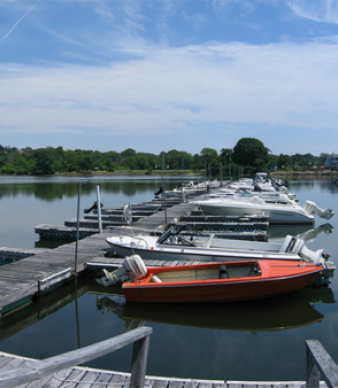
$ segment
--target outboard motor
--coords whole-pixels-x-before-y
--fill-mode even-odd
[[[158,190],[154,192],[154,195],[157,196],[163,192],[164,193],[167,188],[165,185],[163,186],[161,186]]]
[[[145,265],[143,261],[139,255],[131,255],[133,256],[126,257],[120,268],[117,270],[112,272],[108,272],[105,268],[103,271],[104,275],[101,279],[96,279],[97,283],[101,285],[106,286],[116,285],[124,282],[130,280],[135,281],[143,277],[147,274],[147,270]]]
[[[306,246],[304,240],[295,237],[290,235],[287,235],[279,251],[279,252],[284,253],[290,253],[297,254],[302,257],[303,260],[310,263],[323,263],[328,260],[329,255],[324,254],[324,249],[320,249],[316,251],[313,251]]]
[[[91,208],[88,209],[84,209],[84,213],[88,214],[89,213],[93,210],[97,210],[98,209],[97,204],[97,202],[95,201]],[[100,201],[100,208],[102,208],[104,206]]]
[[[313,202],[309,201],[306,201],[303,207],[306,212],[311,215],[317,215],[322,218],[329,219],[334,215],[334,214],[333,210],[327,208],[325,209],[321,209],[318,205]]]

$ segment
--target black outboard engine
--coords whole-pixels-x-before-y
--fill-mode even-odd
[[[92,206],[92,207],[88,209],[84,209],[84,213],[88,214],[89,213],[93,210],[98,209],[97,205],[97,201],[95,201]],[[100,201],[100,208],[102,208],[104,206]]]
[[[154,195],[157,196],[163,192],[165,192],[165,191],[167,188],[165,185],[163,186],[161,186],[158,190],[154,192]]]

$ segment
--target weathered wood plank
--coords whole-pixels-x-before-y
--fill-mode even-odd
[[[185,383],[184,388],[197,388],[199,387],[199,383],[195,381],[189,381]],[[223,387],[221,386],[219,386],[219,388]],[[223,385],[224,387],[224,384]]]
[[[182,381],[170,381],[169,384],[169,386],[167,387],[172,388],[183,388],[184,386],[184,382]]]
[[[169,384],[170,383],[166,380],[154,380],[154,382],[152,388],[167,388]]]
[[[84,363],[107,354],[144,338],[152,333],[152,328],[142,327],[102,342],[101,342],[57,356],[45,359],[41,361],[28,362],[20,368],[12,368],[11,371],[1,372],[0,375],[0,386],[6,388],[14,387],[23,383],[38,380],[44,376],[69,367],[75,365]]]
[[[133,347],[132,358],[132,364],[131,375],[130,386],[134,388],[143,388],[144,386],[145,377],[149,347],[150,336],[148,336],[134,343]]]
[[[307,356],[307,380],[306,378],[308,388],[319,388],[319,383],[320,371],[328,387],[333,388],[338,388],[338,366],[331,357],[326,351],[322,345],[318,340],[306,340]]]
[[[82,378],[80,379],[81,383],[81,388],[90,388],[94,385],[92,383],[96,382],[99,376],[100,375],[96,372],[90,371],[86,371]]]
[[[199,388],[213,388],[213,384],[211,382],[209,383],[205,382],[200,384],[199,383]]]
[[[49,388],[59,388],[63,386],[63,385],[67,385],[68,388],[75,388],[77,384],[76,381],[82,380],[81,379],[86,371],[84,370],[74,368],[70,368],[53,374],[53,377],[50,383],[50,384]],[[74,383],[71,382],[74,381]]]
[[[107,388],[107,384],[109,384],[112,380],[114,376],[111,374],[104,373],[100,373],[95,385],[95,388]]]

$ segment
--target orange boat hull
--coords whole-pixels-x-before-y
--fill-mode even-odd
[[[187,266],[183,266],[171,268],[148,268],[148,276],[136,282],[123,283],[123,291],[127,301],[134,302],[168,302],[172,303],[205,302],[230,302],[271,297],[295,292],[300,290],[307,286],[316,275],[322,270],[322,266],[317,266],[313,264],[296,263],[284,262],[272,263],[265,261],[260,263],[262,270],[261,274],[258,276],[236,278],[187,281],[171,281],[156,283],[150,281],[151,277],[157,274],[173,271],[187,270]],[[218,267],[223,263],[212,263],[198,265],[188,266],[189,269],[196,270],[210,267],[211,266]],[[227,262],[227,267],[231,267],[231,263]]]

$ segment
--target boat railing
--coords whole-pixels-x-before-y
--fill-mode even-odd
[[[149,327],[141,327],[111,338],[107,340],[90,345],[89,346],[38,361],[27,362],[20,366],[0,373],[0,387],[11,388],[24,384],[43,379],[49,376],[53,376],[58,381],[57,373],[61,371],[90,361],[108,354],[133,343],[131,368],[130,387],[137,388],[144,388],[146,367],[149,348],[150,335],[154,330]]]
[[[306,340],[307,361],[307,365],[306,388],[319,388],[320,384],[320,373],[328,388],[338,388],[338,366],[324,348],[321,343],[317,340]]]

